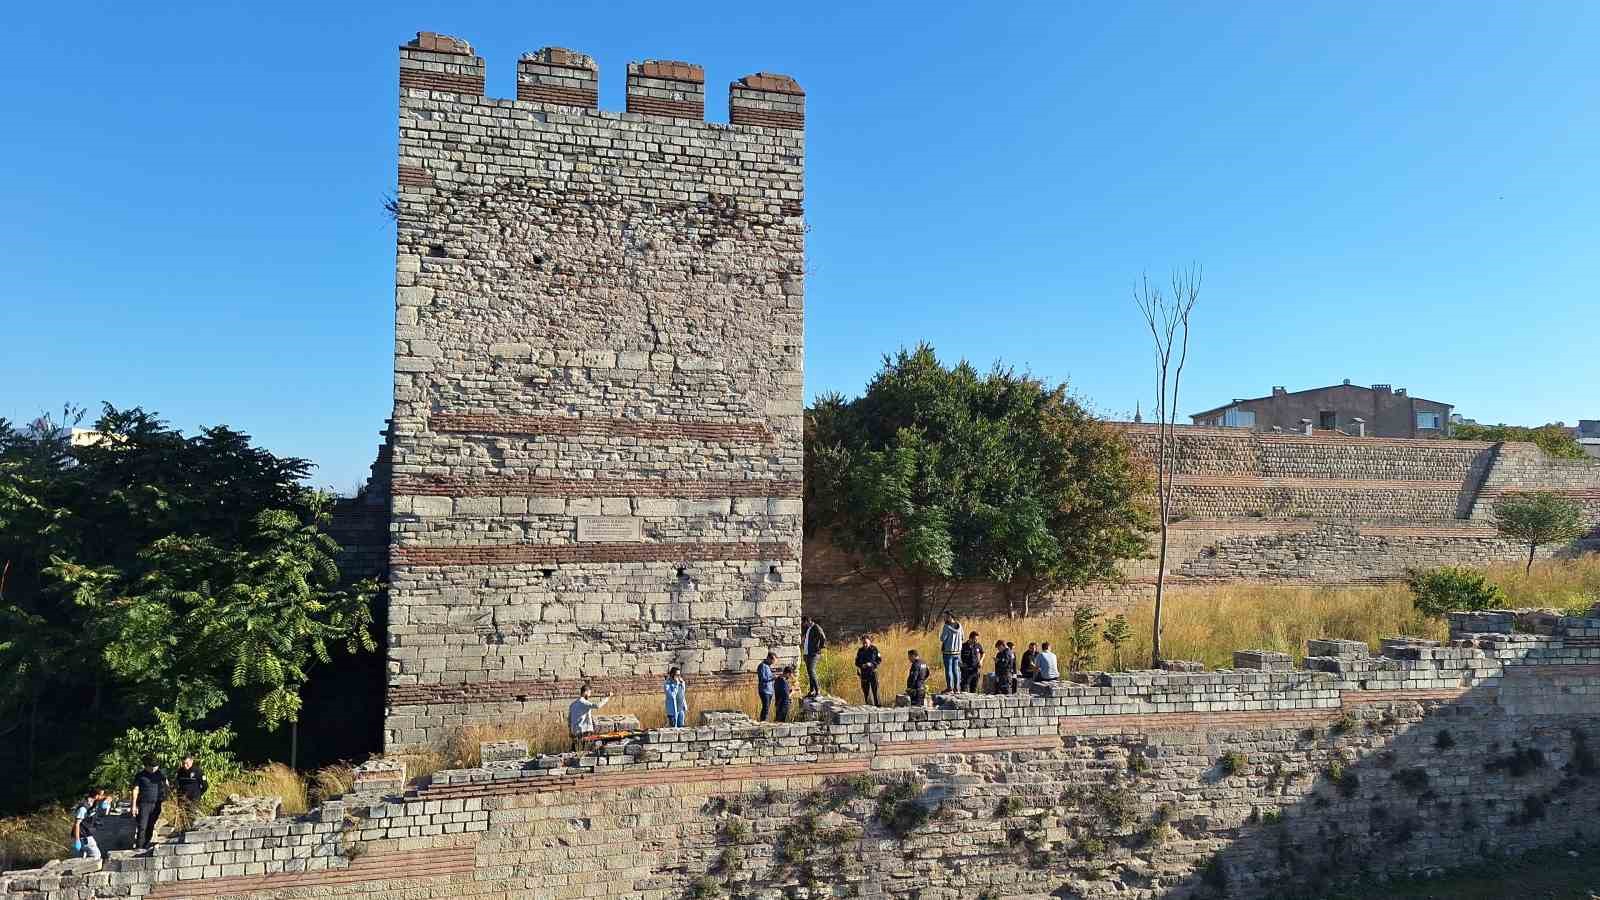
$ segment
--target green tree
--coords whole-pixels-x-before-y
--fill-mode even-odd
[[[1102,634],[1102,639],[1111,647],[1112,665],[1113,670],[1120,671],[1124,669],[1123,652],[1123,646],[1133,637],[1132,630],[1124,614],[1118,613],[1108,623]]]
[[[1532,442],[1550,455],[1558,458],[1575,459],[1587,458],[1581,446],[1571,432],[1563,426],[1552,424],[1535,427],[1505,425],[1453,424],[1449,430],[1449,437],[1458,440]]]
[[[998,580],[1016,611],[1026,612],[1028,600],[1042,589],[1116,577],[1116,561],[1145,553],[1148,483],[1120,435],[1092,418],[1062,387],[1048,388],[1036,379],[999,367],[984,375],[965,362],[947,368],[929,346],[890,356],[861,397],[848,401],[836,394],[819,397],[806,415],[806,534],[824,533],[856,562],[858,572],[873,577],[899,618],[924,625],[956,583],[969,579]]]
[[[1530,572],[1537,547],[1543,544],[1565,543],[1582,535],[1586,529],[1582,506],[1553,492],[1541,491],[1537,492],[1516,492],[1505,494],[1494,504],[1493,515],[1495,526],[1502,536],[1525,543],[1529,548],[1525,570]]]
[[[1499,586],[1489,581],[1483,573],[1462,567],[1445,566],[1426,570],[1410,569],[1406,575],[1407,586],[1413,596],[1414,607],[1425,615],[1440,618],[1453,611],[1473,611],[1503,608],[1507,605],[1507,597]]]
[[[1074,672],[1085,670],[1093,662],[1098,645],[1096,630],[1098,619],[1098,613],[1092,606],[1080,605],[1074,609],[1067,642],[1068,658],[1068,670]]]
[[[25,776],[11,781],[29,793],[0,797],[0,803],[33,802],[77,788],[114,737],[158,726],[214,732],[261,726],[270,730],[297,718],[309,666],[339,648],[352,652],[376,649],[371,632],[373,582],[342,583],[335,559],[339,547],[321,531],[328,499],[301,484],[310,464],[253,447],[248,436],[219,426],[187,438],[149,413],[105,407],[88,443],[72,444],[69,428],[77,416],[16,426],[0,420],[0,624],[0,719],[24,737],[7,748]]]

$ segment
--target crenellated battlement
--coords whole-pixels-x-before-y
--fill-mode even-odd
[[[415,39],[400,47],[400,84],[402,96],[411,91],[462,98],[485,97],[485,64],[466,40],[430,32],[419,32]],[[598,110],[599,66],[591,56],[561,47],[547,47],[523,55],[517,62],[516,102],[565,111]],[[676,121],[704,121],[705,112],[705,71],[699,64],[670,60],[646,60],[628,63],[626,75],[626,114]],[[760,71],[729,83],[728,112],[730,125],[791,130],[804,129],[804,91],[791,76]]]

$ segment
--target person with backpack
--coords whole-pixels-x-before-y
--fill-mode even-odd
[[[959,658],[961,650],[961,624],[946,610],[946,619],[940,634],[940,642],[947,692],[955,692],[959,686]]]
[[[908,651],[909,669],[906,684],[906,693],[912,706],[922,706],[926,700],[926,693],[925,686],[930,676],[930,670],[926,663],[920,660],[918,650],[912,649]]]
[[[880,652],[873,642],[870,636],[863,636],[861,645],[858,649],[855,660],[862,691],[863,703],[875,706],[882,705],[879,698],[877,673],[882,660]]]
[[[203,771],[191,754],[183,758],[179,768],[174,774],[174,783],[180,799],[190,807],[197,807],[209,786]]]
[[[151,847],[155,830],[169,787],[166,775],[161,771],[159,761],[151,755],[144,757],[144,769],[136,775],[133,786],[132,805],[135,816],[135,849],[147,849]]]
[[[817,673],[817,658],[826,646],[826,635],[818,622],[810,617],[802,617],[801,653],[806,665],[809,682],[809,692],[806,697],[814,698],[820,695],[820,686]]]
[[[785,666],[774,682],[775,708],[774,722],[783,723],[788,721],[790,710],[792,685],[795,679],[795,670],[793,666]]]
[[[979,632],[972,631],[965,642],[961,646],[960,655],[961,682],[960,687],[963,692],[977,692],[982,661],[985,651],[979,639]]]
[[[78,806],[74,809],[73,834],[73,852],[82,858],[101,859],[102,854],[95,837],[96,827],[103,814],[102,801],[107,793],[103,789],[98,788],[88,792]]]

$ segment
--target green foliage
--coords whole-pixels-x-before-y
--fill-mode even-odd
[[[744,842],[751,835],[751,827],[743,818],[731,817],[724,821],[720,830],[721,836],[724,840],[735,844]]]
[[[1008,818],[1018,815],[1026,807],[1023,800],[1019,795],[1011,794],[1001,799],[997,805],[995,812],[995,818]]]
[[[1484,767],[1486,771],[1504,771],[1512,777],[1522,777],[1546,766],[1544,754],[1535,747],[1523,747],[1514,742],[1511,752],[1493,759],[1486,763]]]
[[[1435,735],[1434,744],[1435,749],[1441,752],[1447,752],[1455,746],[1455,740],[1449,729],[1442,729]]]
[[[1392,781],[1408,794],[1420,794],[1427,790],[1430,784],[1430,777],[1425,769],[1421,767],[1411,767],[1395,772],[1392,776]]]
[[[1526,570],[1530,571],[1537,546],[1545,544],[1562,544],[1581,536],[1587,529],[1582,506],[1558,494],[1546,491],[1509,493],[1502,496],[1494,506],[1493,517],[1496,528],[1502,536],[1528,545],[1529,551]]]
[[[241,769],[228,748],[235,734],[229,728],[201,731],[185,727],[176,713],[155,710],[155,724],[142,728],[131,728],[113,741],[111,746],[100,758],[91,776],[95,784],[125,792],[131,785],[134,774],[142,770],[144,758],[152,755],[171,774],[185,756],[193,756],[207,777],[209,788],[200,805],[207,809],[223,798],[217,795],[224,783],[237,777]]]
[[[1331,784],[1345,797],[1353,797],[1359,792],[1360,780],[1356,772],[1348,767],[1342,759],[1336,757],[1330,761],[1325,774]]]
[[[1564,427],[1552,424],[1534,427],[1504,425],[1456,424],[1450,427],[1450,437],[1460,440],[1530,442],[1535,444],[1548,454],[1557,458],[1574,459],[1586,458],[1584,451],[1571,432]]]
[[[1000,582],[1016,608],[1040,591],[1117,578],[1116,561],[1145,553],[1149,482],[1120,433],[1096,420],[1060,387],[1048,388],[1037,379],[998,367],[983,376],[968,363],[945,367],[927,345],[889,357],[861,397],[822,396],[807,411],[805,425],[805,533],[825,532],[866,571],[884,574],[879,583],[898,616],[917,625],[926,624],[940,589],[953,579],[985,579]]]
[[[701,874],[690,881],[685,896],[691,900],[705,900],[723,895],[723,889],[721,883],[711,876]]]
[[[1126,668],[1123,659],[1123,646],[1132,639],[1133,633],[1125,615],[1119,612],[1108,623],[1101,636],[1111,649],[1111,667],[1113,671],[1122,671]]]
[[[886,783],[878,798],[876,816],[879,822],[898,837],[903,837],[925,824],[930,815],[930,809],[920,801],[921,790],[917,783],[909,779]]]
[[[1098,613],[1094,608],[1086,605],[1080,605],[1074,609],[1066,643],[1068,671],[1082,671],[1093,664],[1098,644],[1096,630]]]
[[[1228,751],[1219,759],[1218,768],[1224,777],[1230,777],[1244,772],[1248,766],[1248,758],[1244,753],[1237,751]]]
[[[12,782],[35,789],[35,796],[0,796],[0,804],[17,805],[76,790],[94,766],[142,741],[174,742],[173,734],[227,734],[245,725],[272,729],[297,718],[309,668],[338,650],[372,651],[372,582],[343,585],[335,560],[339,548],[322,530],[328,499],[302,484],[310,464],[253,447],[248,436],[217,426],[187,438],[143,410],[118,410],[108,405],[93,427],[99,440],[73,447],[69,431],[81,413],[19,427],[0,419],[0,562],[8,567],[0,600],[0,721],[24,723],[30,739],[11,748],[25,775]],[[132,778],[131,769],[118,773],[113,784]]]
[[[1092,797],[1093,802],[1110,825],[1117,828],[1130,826],[1138,820],[1138,812],[1137,801],[1133,793],[1125,788],[1107,786],[1096,789]]]
[[[1418,611],[1428,616],[1441,617],[1450,612],[1505,608],[1508,601],[1501,588],[1487,579],[1483,573],[1462,567],[1445,566],[1425,570],[1407,569],[1406,583],[1413,596],[1413,603]]]

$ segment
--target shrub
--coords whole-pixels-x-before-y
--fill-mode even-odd
[[[1137,775],[1142,775],[1148,773],[1152,767],[1149,758],[1143,753],[1138,751],[1134,751],[1129,753],[1128,766],[1129,770]]]
[[[1435,735],[1434,746],[1437,750],[1443,752],[1452,749],[1455,745],[1455,740],[1449,729],[1442,729]]]
[[[1007,796],[1000,800],[994,813],[997,818],[1006,818],[1018,815],[1024,807],[1024,803],[1021,797],[1014,794]]]
[[[1403,791],[1413,794],[1419,794],[1426,790],[1430,782],[1430,778],[1426,770],[1420,767],[1411,767],[1394,773],[1392,779]]]
[[[733,817],[724,822],[721,829],[721,836],[730,843],[742,843],[751,835],[751,826],[741,818]]]
[[[717,880],[709,876],[701,875],[691,881],[685,895],[692,900],[703,900],[720,896],[722,892],[722,886]]]
[[[1512,752],[1492,760],[1485,764],[1485,771],[1505,771],[1512,777],[1521,777],[1546,765],[1543,753],[1535,747],[1523,748],[1514,742]]]
[[[200,804],[204,809],[210,809],[226,796],[222,786],[240,774],[241,769],[228,747],[235,735],[228,727],[203,732],[186,727],[177,714],[156,710],[156,723],[144,728],[131,728],[114,740],[111,747],[100,758],[92,776],[97,783],[114,788],[130,785],[135,775],[141,770],[144,756],[154,756],[169,773],[187,755],[193,755],[206,775],[210,785]]]
[[[1220,758],[1218,764],[1219,768],[1224,777],[1230,777],[1241,773],[1248,767],[1248,758],[1240,751],[1229,751]]]
[[[1503,590],[1482,573],[1462,567],[1445,566],[1426,570],[1409,569],[1405,580],[1417,610],[1425,615],[1441,618],[1448,612],[1482,610],[1506,607],[1508,601]]]
[[[1096,791],[1093,802],[1113,827],[1124,827],[1134,824],[1138,818],[1135,797],[1126,789],[1103,787]]]

